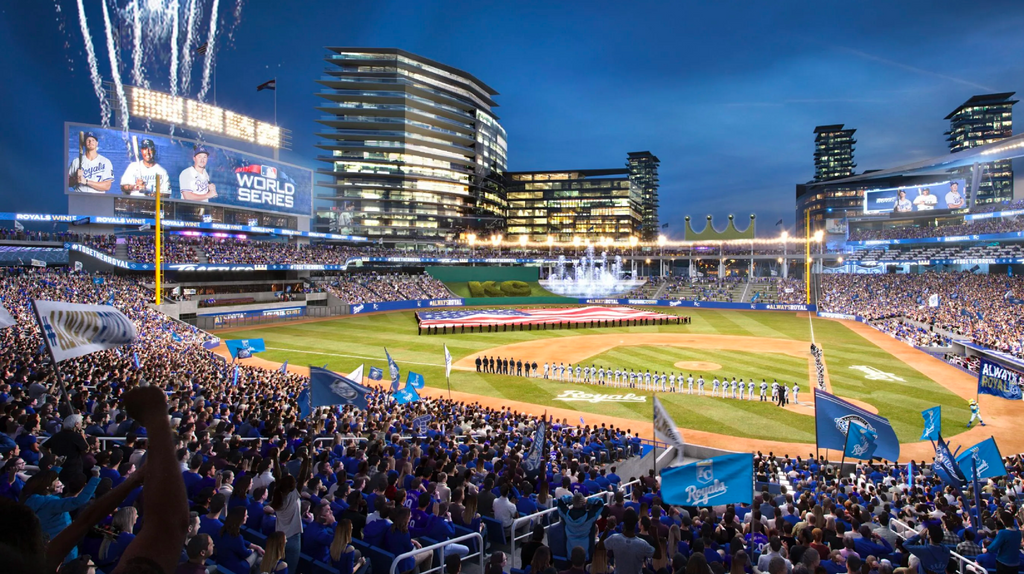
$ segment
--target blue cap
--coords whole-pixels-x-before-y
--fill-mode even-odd
[[[143,139],[138,148],[143,149],[148,148],[155,151],[155,143],[150,139]]]
[[[194,148],[193,153],[194,158],[197,155],[201,154],[205,154],[209,155],[209,152],[204,146],[200,145],[196,145]]]
[[[97,140],[98,142],[98,138],[95,132],[92,131],[88,131],[84,133],[84,137],[85,139],[92,138]]]

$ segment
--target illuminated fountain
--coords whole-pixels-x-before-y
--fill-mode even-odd
[[[638,280],[635,266],[627,275],[623,270],[622,256],[616,255],[610,262],[606,252],[595,258],[594,247],[589,245],[581,259],[567,260],[564,255],[560,255],[552,273],[546,280],[540,281],[541,286],[551,292],[562,296],[587,298],[596,297],[610,297],[626,293],[636,287],[644,284],[645,280]]]

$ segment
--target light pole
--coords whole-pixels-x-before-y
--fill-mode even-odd
[[[519,237],[519,242],[522,250],[525,256],[528,239],[527,235],[523,235]]]
[[[659,246],[659,266],[660,276],[663,278],[665,274],[664,271],[664,264],[663,253],[664,247],[667,241],[667,237],[663,234],[659,234],[657,241]]]
[[[498,250],[498,256],[501,257],[501,248],[502,234],[497,234],[491,236],[492,245]]]
[[[549,247],[549,257],[553,256],[553,251],[554,237],[550,235],[548,235],[546,239],[546,241]]]
[[[475,254],[474,245],[477,238],[476,234],[471,233],[467,235],[467,239],[471,252],[469,257],[474,258]]]

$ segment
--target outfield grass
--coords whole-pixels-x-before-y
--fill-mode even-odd
[[[429,386],[445,388],[442,345],[446,343],[455,360],[478,351],[533,339],[614,333],[698,333],[810,340],[808,319],[792,313],[695,309],[659,311],[692,316],[692,324],[616,328],[463,334],[443,336],[418,336],[413,312],[362,315],[335,320],[295,324],[283,324],[229,333],[226,338],[264,338],[268,350],[259,356],[269,360],[300,365],[310,364],[347,372],[363,364],[386,368],[383,347],[387,348],[403,371],[423,373]],[[814,320],[815,339],[823,346],[833,389],[836,394],[870,403],[889,419],[901,442],[918,440],[923,422],[919,411],[941,404],[945,428],[955,428],[969,420],[967,403],[837,321]],[[763,403],[662,394],[670,412],[681,426],[745,437],[794,442],[814,442],[813,418]],[[451,385],[455,390],[544,405],[556,405],[582,412],[650,421],[651,403],[605,403],[559,402],[551,400],[565,389],[581,390],[579,385],[453,370]],[[636,347],[634,356],[620,349],[609,351],[602,360],[612,361],[611,353],[621,366],[659,364],[667,370],[677,360],[708,360],[736,370],[737,377],[788,377],[789,383],[799,377],[802,393],[809,392],[805,362],[779,354],[719,352],[723,360],[716,360],[714,351],[690,352],[682,348]],[[903,382],[869,381],[863,373],[849,367],[864,364],[903,378]]]
[[[471,298],[472,296],[469,291],[468,282],[445,282],[445,286],[458,297],[463,298]],[[531,292],[529,296],[533,297],[542,296],[549,297],[554,296],[559,296],[547,290],[540,286],[539,282],[535,281],[525,282],[530,286]],[[495,302],[500,304],[502,297],[494,297]]]

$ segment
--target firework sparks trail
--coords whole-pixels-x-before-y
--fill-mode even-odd
[[[95,94],[100,102],[101,112],[101,123],[105,128],[109,125],[111,110],[102,82],[98,67],[98,64],[84,9],[84,0],[77,0],[80,27],[84,40],[90,76]]]

